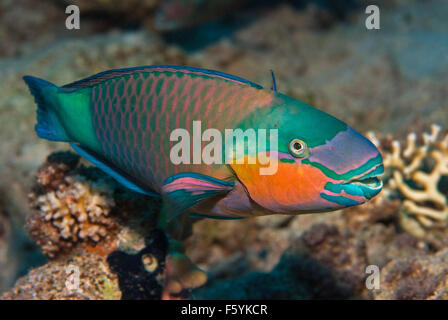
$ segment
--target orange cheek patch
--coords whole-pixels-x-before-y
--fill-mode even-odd
[[[326,201],[319,196],[325,185],[330,179],[327,177],[318,169],[311,166],[298,163],[286,163],[278,162],[278,168],[276,173],[272,175],[260,175],[260,168],[265,166],[258,164],[248,164],[247,157],[246,158],[245,164],[231,164],[239,179],[246,187],[252,199],[262,206],[276,212],[284,212],[293,211],[300,207],[307,208],[319,202]]]

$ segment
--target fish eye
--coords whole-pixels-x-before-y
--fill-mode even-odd
[[[308,149],[307,144],[303,141],[299,139],[294,139],[290,141],[289,146],[289,150],[290,152],[294,157],[301,158],[305,157],[308,153]]]

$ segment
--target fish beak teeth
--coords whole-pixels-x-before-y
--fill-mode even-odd
[[[357,185],[361,185],[367,187],[371,189],[381,189],[383,186],[383,182],[378,176],[374,176],[376,177],[360,178],[351,180],[348,182],[346,183],[349,183]]]

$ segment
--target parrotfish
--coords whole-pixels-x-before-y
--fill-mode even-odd
[[[128,188],[147,195],[162,197],[164,205],[162,211],[165,220],[170,220],[182,213],[221,219],[232,219],[271,214],[296,214],[331,211],[364,203],[380,192],[382,185],[380,177],[384,170],[381,153],[369,140],[345,123],[318,109],[277,91],[274,76],[272,88],[266,89],[257,84],[239,77],[216,71],[185,66],[156,65],[106,71],[60,87],[39,78],[28,76],[23,77],[38,105],[36,131],[38,136],[45,139],[70,143],[74,150]],[[246,145],[241,153],[232,153],[231,161],[208,163],[204,161],[176,162],[171,158],[176,142],[171,138],[174,130],[181,128],[188,132],[194,131],[194,121],[200,121],[203,130],[211,128],[225,136],[227,129],[255,130],[264,129],[275,133],[276,141],[255,149]],[[266,163],[259,161],[264,155],[277,160],[276,170],[270,174],[261,174],[261,169],[266,168]],[[191,153],[197,151],[196,140],[187,145]],[[207,138],[198,143],[202,151],[207,144]],[[225,150],[215,150],[219,155],[227,154]]]

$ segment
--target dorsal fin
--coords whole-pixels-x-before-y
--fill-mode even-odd
[[[263,89],[260,85],[239,77],[217,71],[187,66],[165,65],[155,65],[151,66],[146,66],[118,69],[114,69],[102,72],[86,78],[63,86],[63,88],[80,88],[92,86],[113,78],[139,72],[181,72],[187,74],[191,74],[204,75],[213,78],[223,79],[229,81],[242,85],[247,85],[259,89]]]
[[[277,89],[275,76],[273,70],[270,70],[272,79],[272,90],[275,92],[277,92]]]

